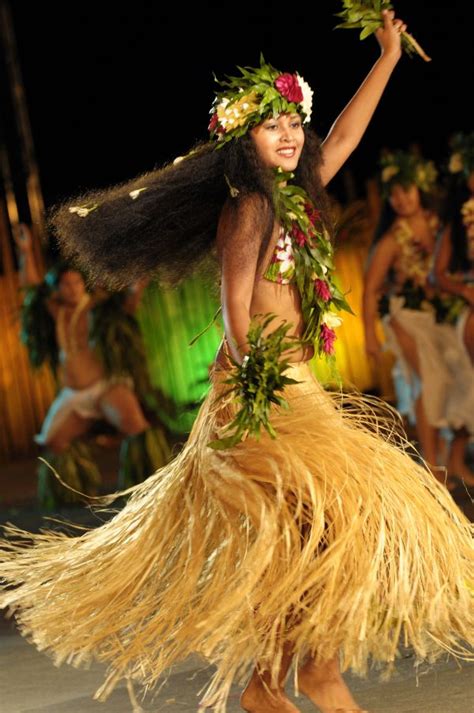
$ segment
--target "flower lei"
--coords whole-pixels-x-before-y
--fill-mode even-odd
[[[404,274],[417,285],[424,287],[427,282],[429,274],[432,272],[434,264],[434,250],[430,251],[418,242],[410,225],[404,219],[399,219],[394,230],[394,235],[396,242],[400,248],[400,254],[399,265]],[[429,220],[429,225],[434,237],[440,226],[438,216],[432,215]]]
[[[228,77],[223,81],[216,80],[220,86],[226,87],[223,92],[218,92],[210,112],[211,117],[208,129],[212,138],[217,140],[222,145],[229,140],[242,136],[252,127],[260,123],[266,116],[284,113],[299,113],[303,118],[304,123],[309,122],[311,117],[313,91],[300,75],[280,72],[266,62],[261,54],[259,68],[238,68],[242,76],[238,77]]]
[[[404,298],[405,308],[426,311],[433,311],[437,322],[442,323],[454,324],[465,306],[465,300],[458,296],[438,291],[430,298],[426,293],[428,278],[433,269],[435,257],[434,250],[430,251],[417,242],[412,229],[405,220],[399,220],[394,232],[396,242],[401,247],[399,265],[406,277],[402,289],[396,294]],[[429,225],[435,237],[441,226],[438,216],[432,214],[429,219]],[[383,297],[378,305],[382,315],[389,313],[389,300]]]
[[[448,169],[451,174],[457,174],[466,179],[474,169],[474,131],[469,134],[457,133],[450,140],[452,152],[449,161]]]
[[[294,271],[296,284],[300,297],[305,330],[302,339],[303,343],[314,345],[317,355],[333,358],[336,335],[333,328],[340,326],[342,319],[335,313],[341,309],[353,313],[344,296],[334,282],[333,246],[321,221],[320,214],[303,188],[289,183],[295,175],[278,168],[275,173],[274,203],[277,217],[291,243],[291,252],[294,262]],[[278,264],[272,263],[268,269],[279,271]]]
[[[466,229],[468,258],[472,261],[474,260],[474,197],[470,197],[462,206],[461,210],[463,223]]]
[[[403,151],[387,152],[380,158],[381,174],[384,195],[387,196],[392,185],[396,183],[403,185],[410,185],[415,184],[421,190],[425,192],[429,192],[433,189],[438,173],[433,162],[425,160],[415,154]]]

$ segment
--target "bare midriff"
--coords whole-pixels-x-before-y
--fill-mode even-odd
[[[89,343],[90,315],[92,304],[81,312],[75,324],[71,320],[74,310],[66,306],[61,307],[64,311],[64,335],[60,334],[58,314],[60,309],[55,310],[56,332],[57,339],[60,350],[60,376],[63,385],[75,389],[85,389],[104,377],[104,372],[101,362],[95,354]],[[65,337],[65,343],[61,343]]]

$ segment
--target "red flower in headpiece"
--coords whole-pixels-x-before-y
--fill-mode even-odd
[[[297,75],[293,75],[288,73],[283,73],[275,81],[275,85],[280,94],[290,102],[301,103],[303,100],[303,93],[298,81]]]
[[[219,119],[217,113],[218,112],[214,112],[211,117],[208,128],[208,131],[211,133],[216,131],[219,133],[224,130],[223,129],[219,123]]]
[[[334,343],[336,339],[336,334],[333,329],[332,329],[325,324],[322,324],[320,328],[320,339],[322,348],[325,354],[334,355]]]
[[[330,289],[328,283],[325,281],[320,279],[316,279],[314,283],[315,291],[317,296],[325,302],[330,301],[332,297]]]

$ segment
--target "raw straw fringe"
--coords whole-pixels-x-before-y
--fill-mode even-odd
[[[264,436],[259,443],[250,439],[228,451],[214,451],[207,446],[232,415],[232,405],[215,397],[222,391],[223,371],[215,372],[213,389],[203,405],[186,446],[175,460],[132,489],[126,506],[104,525],[74,538],[50,532],[31,535],[10,526],[0,552],[5,583],[0,604],[15,613],[22,633],[57,662],[80,666],[94,659],[109,664],[108,676],[95,696],[104,700],[123,676],[152,689],[171,665],[196,652],[217,668],[204,697],[207,704],[224,713],[231,683],[245,680],[256,661],[270,669],[276,681],[285,640],[290,640],[299,661],[309,653],[326,660],[340,652],[342,666],[364,676],[371,661],[392,669],[400,642],[413,648],[417,658],[432,661],[446,651],[462,659],[474,659],[473,528],[442,486],[407,454],[408,445],[394,416],[375,399],[327,394],[311,376],[307,364],[296,364],[289,375],[302,383],[287,388],[290,412],[275,413],[276,441]],[[116,495],[104,500],[109,505]]]

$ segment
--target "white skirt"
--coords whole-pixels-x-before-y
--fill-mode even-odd
[[[449,427],[456,430],[465,426],[470,433],[474,433],[474,370],[456,326],[444,323],[437,323],[433,312],[429,311],[408,309],[404,307],[404,298],[399,296],[391,296],[389,306],[389,313],[383,321],[388,347],[397,357],[397,368],[406,384],[405,394],[414,402],[422,394],[426,416],[430,424],[437,428]],[[398,323],[413,339],[416,346],[421,374],[417,375],[406,360],[395,333],[390,324],[391,319],[395,319]]]
[[[72,412],[85,419],[103,419],[103,413],[100,407],[100,401],[107,391],[116,383],[124,383],[133,389],[133,383],[131,379],[113,377],[101,379],[90,386],[82,389],[74,389],[70,387],[63,387],[54,400],[50,407],[43,423],[39,434],[35,435],[34,440],[40,445],[44,445],[52,439],[66,419]]]

